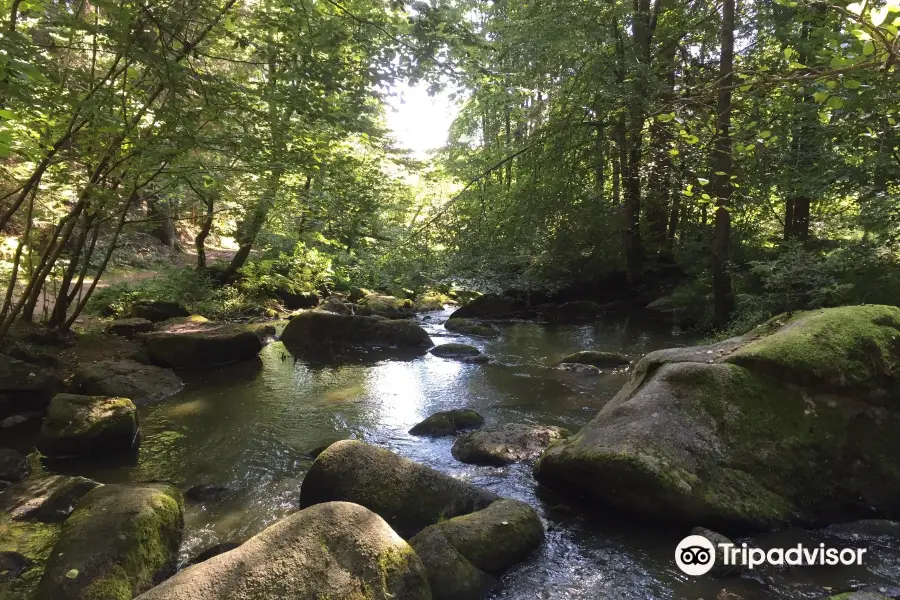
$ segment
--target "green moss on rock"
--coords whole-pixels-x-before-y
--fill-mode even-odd
[[[622,354],[614,352],[594,351],[581,351],[564,356],[559,364],[565,363],[586,364],[600,368],[624,366],[630,364],[630,360]]]
[[[363,316],[341,315],[323,311],[309,311],[293,317],[284,330],[280,339],[289,350],[298,352],[342,350],[357,348],[392,348],[409,349],[422,353],[432,344],[427,332],[414,322],[405,320],[389,320]]]
[[[132,401],[126,398],[64,394],[57,394],[52,400],[42,427],[38,446],[45,455],[54,456],[95,454],[110,451],[128,451],[138,443],[138,417],[136,408]]]

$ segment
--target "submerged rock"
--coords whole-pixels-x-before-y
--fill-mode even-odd
[[[175,394],[183,388],[183,382],[172,370],[152,365],[147,365],[131,360],[108,360],[80,365],[75,371],[73,382],[78,390],[86,394],[129,398],[139,407]]]
[[[107,485],[96,488],[85,496],[72,516],[64,523],[35,596],[35,600],[69,600],[133,598],[173,573],[183,525],[183,507],[180,493],[171,486],[163,484],[132,485]]]
[[[261,325],[254,331],[264,346],[274,342],[277,336],[277,331],[275,327],[271,325]]]
[[[523,424],[505,424],[469,433],[458,438],[452,447],[451,452],[456,459],[466,463],[498,466],[511,463],[535,458],[549,445],[570,435],[569,431],[561,427]]]
[[[422,563],[410,546],[395,533],[381,517],[361,506],[345,502],[328,502],[305,509],[281,520],[231,551],[211,558],[184,571],[141,596],[139,600],[271,600],[369,599],[374,600],[427,600],[432,598]]]
[[[896,517],[900,495],[900,376],[900,308],[885,306],[849,306],[779,317],[743,336],[708,346],[657,351],[639,361],[629,382],[579,433],[549,448],[535,465],[535,477],[550,488],[566,490],[651,518],[700,522],[735,528],[767,528],[796,523],[827,523],[861,514]]]
[[[35,476],[11,486],[0,495],[0,510],[16,521],[38,521],[46,523],[62,522],[71,514],[84,496],[100,484],[90,479],[60,475],[49,475],[45,476]]]
[[[326,312],[310,311],[296,316],[287,324],[280,339],[289,350],[301,352],[318,350],[323,351],[349,349],[356,347],[372,348],[373,347],[414,349],[423,351],[432,344],[427,332],[414,322],[405,320],[388,320],[371,317],[338,315]]]
[[[301,507],[336,500],[358,503],[379,514],[401,535],[408,538],[425,565],[433,596],[441,600],[479,598],[495,584],[494,576],[525,558],[539,546],[544,536],[543,525],[530,506],[514,500],[509,500],[401,457],[389,451],[356,441],[342,441],[334,444],[319,456],[305,477],[301,489]]]
[[[132,307],[130,316],[133,318],[140,318],[148,320],[154,323],[177,317],[186,317],[191,314],[185,307],[175,302],[158,301],[143,301],[135,302]]]
[[[22,480],[29,475],[31,471],[31,467],[27,457],[17,451],[12,449],[0,448],[0,481],[17,482]]]
[[[577,373],[587,375],[599,375],[603,373],[602,370],[595,366],[587,364],[571,363],[564,362],[554,367],[559,370]]]
[[[148,335],[146,341],[147,350],[153,362],[162,366],[173,368],[192,368],[219,365],[254,358],[264,346],[256,333],[238,325],[202,324],[188,324],[171,328]]]
[[[198,484],[190,488],[184,493],[184,497],[188,500],[195,502],[205,502],[219,500],[221,497],[230,492],[230,488],[224,485],[206,484]]]
[[[52,400],[42,427],[38,446],[43,453],[49,456],[62,456],[85,455],[130,450],[138,444],[138,418],[135,406],[128,398],[58,394]]]
[[[431,349],[430,353],[435,356],[444,358],[457,359],[469,358],[478,356],[482,353],[475,347],[467,344],[455,343],[448,343],[439,345]]]
[[[445,329],[451,332],[469,335],[485,337],[493,337],[499,334],[494,327],[487,324],[483,324],[469,318],[454,318],[447,320],[444,324]]]
[[[208,548],[197,555],[188,562],[186,566],[190,566],[204,562],[214,557],[237,548],[242,544],[231,542],[224,542]]]
[[[54,394],[62,388],[62,381],[54,372],[39,366],[0,354],[0,420],[12,415],[44,411]]]
[[[615,352],[593,351],[580,351],[565,356],[560,362],[560,364],[582,364],[589,365],[600,368],[625,366],[630,364],[630,360],[623,355]]]
[[[409,430],[409,434],[420,436],[431,436],[436,437],[454,435],[460,432],[481,427],[484,423],[484,418],[477,412],[471,409],[454,409],[435,413],[419,423]]]
[[[107,331],[112,334],[131,339],[142,333],[147,333],[154,330],[154,323],[148,319],[142,318],[127,318],[115,320],[107,327]]]

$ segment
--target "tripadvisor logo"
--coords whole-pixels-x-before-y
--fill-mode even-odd
[[[718,543],[717,548],[706,537],[699,535],[690,535],[680,541],[675,550],[675,561],[680,570],[688,575],[697,576],[705,574],[711,570],[718,559],[723,566],[753,568],[763,564],[778,566],[803,566],[818,565],[822,566],[851,565],[861,565],[867,548],[831,548],[822,543],[817,547],[806,547],[801,544],[788,548],[772,548],[768,550],[749,546],[745,543],[738,545],[731,543]]]

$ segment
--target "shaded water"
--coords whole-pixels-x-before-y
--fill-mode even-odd
[[[141,410],[143,441],[138,457],[129,464],[98,465],[76,471],[104,482],[158,480],[176,481],[184,490],[199,484],[225,485],[229,490],[218,500],[187,504],[182,563],[214,543],[243,541],[296,508],[301,482],[312,461],[304,456],[309,450],[345,436],[381,445],[407,457],[501,494],[528,502],[539,512],[549,530],[546,543],[530,560],[506,574],[496,599],[714,599],[724,587],[747,600],[766,598],[817,598],[861,584],[900,584],[900,551],[892,541],[869,551],[867,566],[860,569],[826,567],[785,570],[763,569],[754,576],[728,580],[684,577],[674,565],[674,546],[688,531],[641,524],[604,508],[588,516],[572,510],[547,491],[539,495],[527,464],[499,468],[463,465],[451,457],[452,437],[433,440],[407,435],[409,427],[436,411],[462,407],[476,408],[489,423],[530,422],[580,429],[623,384],[627,374],[618,371],[592,377],[549,369],[566,353],[582,349],[622,351],[634,358],[654,349],[691,343],[689,338],[627,322],[599,322],[586,325],[553,327],[529,323],[505,324],[500,338],[484,340],[448,334],[440,324],[448,313],[431,313],[423,323],[435,342],[461,341],[474,344],[496,361],[489,365],[469,365],[428,355],[406,360],[365,360],[317,365],[292,358],[279,341],[264,349],[259,360],[191,375],[183,392],[164,402]],[[795,544],[816,534],[799,531],[782,533],[755,542],[761,545]]]

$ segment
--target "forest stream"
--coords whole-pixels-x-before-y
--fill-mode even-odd
[[[476,408],[490,424],[522,422],[558,425],[577,432],[616,392],[627,379],[627,371],[607,371],[596,377],[551,368],[566,353],[585,347],[622,352],[634,359],[654,349],[692,344],[696,339],[666,328],[629,320],[606,320],[584,325],[553,326],[522,322],[502,324],[500,337],[488,340],[447,333],[442,326],[449,310],[418,317],[436,344],[458,340],[476,345],[493,360],[489,365],[468,364],[427,355],[410,360],[398,358],[312,364],[295,358],[277,341],[264,348],[258,359],[188,375],[186,389],[167,400],[141,409],[142,443],[137,459],[127,464],[79,463],[72,471],[105,483],[175,480],[184,491],[200,484],[225,488],[203,501],[187,501],[184,536],[179,559],[182,565],[208,547],[225,542],[242,542],[297,508],[301,481],[312,463],[309,450],[346,436],[367,441],[499,494],[525,501],[537,510],[548,530],[546,541],[530,559],[506,573],[493,599],[580,598],[697,600],[728,597],[723,588],[747,600],[768,598],[813,599],[863,585],[891,586],[900,579],[900,546],[896,540],[871,544],[864,567],[810,567],[781,570],[768,566],[739,578],[687,577],[677,569],[671,553],[685,530],[641,523],[611,510],[572,508],[535,484],[529,462],[499,468],[467,465],[454,460],[450,452],[453,438],[418,438],[407,433],[410,427],[436,411],[462,407]],[[762,548],[823,541],[826,535],[794,528],[752,540]]]

